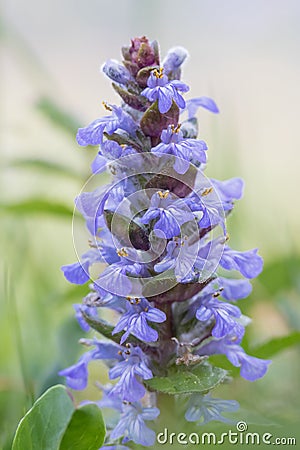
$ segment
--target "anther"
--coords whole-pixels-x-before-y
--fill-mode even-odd
[[[157,192],[160,198],[162,199],[166,199],[168,196],[170,192],[169,191],[169,190],[164,191],[166,192],[159,191]]]
[[[163,70],[165,69],[161,68],[158,68],[160,69],[155,69],[153,72],[154,76],[159,79],[163,77],[164,76],[163,74]]]
[[[102,101],[102,104],[104,108],[108,111],[112,111],[112,108],[104,101]]]
[[[201,196],[205,196],[209,194],[213,191],[213,187],[209,187],[211,188],[206,188],[201,194]]]
[[[118,250],[117,251],[118,256],[123,257],[127,257],[128,255],[128,254],[124,248],[122,248]]]
[[[173,125],[172,123],[171,128],[173,134],[177,134],[179,131],[181,127],[181,124],[177,124],[176,128],[174,124]]]

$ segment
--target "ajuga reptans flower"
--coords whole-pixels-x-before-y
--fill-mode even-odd
[[[105,187],[101,185],[94,191],[81,193],[76,199],[76,207],[83,216],[90,235],[90,248],[78,262],[61,267],[65,276],[71,283],[87,285],[87,291],[82,303],[74,305],[78,321],[84,331],[97,330],[97,337],[82,340],[88,349],[73,366],[60,371],[70,389],[84,389],[88,382],[88,367],[91,360],[104,360],[112,384],[100,387],[103,393],[99,406],[115,410],[116,419],[110,429],[105,448],[130,448],[130,441],[147,446],[154,445],[155,435],[150,422],[159,420],[161,393],[176,394],[176,400],[186,405],[185,420],[204,424],[211,420],[228,421],[221,413],[235,411],[238,407],[237,401],[217,399],[211,396],[211,391],[226,378],[226,371],[213,366],[209,355],[224,354],[233,366],[240,367],[240,375],[251,382],[264,375],[270,362],[246,354],[241,345],[246,323],[236,302],[248,296],[252,288],[249,280],[259,275],[264,264],[256,249],[241,252],[229,246],[226,221],[234,206],[234,202],[242,197],[243,181],[237,178],[221,181],[204,176],[208,146],[198,135],[196,112],[200,106],[213,113],[219,113],[216,103],[208,97],[184,99],[189,87],[180,80],[182,64],[188,55],[182,47],[172,48],[161,63],[157,43],[143,37],[132,39],[131,45],[122,49],[123,61],[109,60],[101,68],[112,81],[113,88],[121,98],[121,106],[104,103],[105,114],[77,132],[77,143],[82,146],[97,146],[98,152],[92,165],[95,176],[106,170],[111,174],[111,183]],[[105,321],[102,316],[107,308],[113,311],[111,323]],[[100,262],[102,269],[96,273]]]

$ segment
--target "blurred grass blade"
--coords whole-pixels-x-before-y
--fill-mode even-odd
[[[254,356],[261,358],[268,358],[272,357],[278,353],[300,343],[300,332],[296,331],[286,336],[274,338],[263,344],[251,350]]]
[[[4,212],[14,214],[40,214],[38,215],[45,214],[53,215],[57,216],[69,218],[73,216],[73,209],[63,204],[54,201],[37,198],[31,198],[19,202],[11,203],[0,203],[0,214]],[[81,217],[80,215],[77,216]]]
[[[30,378],[28,371],[28,362],[24,350],[20,321],[17,303],[15,294],[10,275],[8,268],[5,267],[4,272],[4,292],[6,300],[8,303],[9,310],[10,312],[11,326],[14,333],[18,358],[19,360],[20,368],[28,403],[31,406],[34,400],[34,391],[33,384]]]
[[[37,109],[55,125],[67,132],[71,134],[74,139],[77,130],[81,125],[77,119],[70,113],[65,111],[58,105],[54,101],[47,97],[42,97],[36,104]]]
[[[53,162],[40,159],[31,159],[33,158],[26,159],[20,158],[9,163],[7,167],[12,167],[16,168],[25,169],[36,170],[40,172],[47,172],[54,175],[59,175],[71,177],[71,178],[82,181],[82,175],[73,169],[69,167],[60,165]]]

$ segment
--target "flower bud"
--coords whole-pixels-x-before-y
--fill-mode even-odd
[[[122,65],[117,61],[112,59],[110,59],[104,63],[102,67],[102,71],[112,80],[120,84],[126,84],[131,78],[130,72]]]
[[[179,77],[180,75],[180,67],[183,63],[188,55],[188,54],[187,50],[182,47],[178,46],[180,47],[175,47],[170,49],[167,54],[163,62],[164,71],[167,75],[173,72],[177,74],[179,70]],[[175,79],[175,75],[174,77],[170,77]],[[178,80],[179,78],[176,77]]]

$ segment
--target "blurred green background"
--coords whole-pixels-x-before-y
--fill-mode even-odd
[[[299,341],[300,321],[300,271],[299,146],[300,4],[298,0],[230,1],[178,0],[124,0],[117,2],[94,0],[83,2],[56,0],[49,2],[10,0],[3,4],[1,22],[1,177],[0,224],[1,230],[0,397],[0,448],[7,450],[18,421],[45,388],[62,380],[56,374],[58,370],[74,362],[80,353],[79,339],[83,334],[73,317],[72,304],[80,301],[85,289],[68,285],[60,271],[60,266],[75,261],[71,229],[74,197],[78,194],[89,174],[89,165],[95,153],[78,147],[75,141],[76,129],[104,113],[100,101],[119,102],[108,81],[99,72],[100,65],[108,58],[120,59],[120,46],[128,43],[131,37],[144,35],[159,40],[162,54],[175,45],[186,46],[191,56],[184,66],[184,80],[192,87],[189,97],[205,95],[213,97],[221,110],[220,116],[213,116],[203,110],[199,114],[201,136],[209,145],[208,175],[218,178],[242,176],[246,183],[245,197],[237,206],[228,224],[232,246],[244,250],[258,246],[265,261],[264,273],[254,282],[253,295],[240,302],[243,312],[254,319],[249,327],[245,344],[256,356],[274,354],[273,362],[265,378],[253,384],[241,379],[217,389],[220,397],[237,399],[242,407],[240,419],[244,419],[244,409],[278,425],[278,435],[283,435],[288,426],[299,421],[300,394],[299,390],[300,360],[299,345],[288,345]],[[261,346],[269,340],[288,335],[288,340],[276,340],[266,347]],[[92,369],[92,380],[103,370],[95,364]],[[77,239],[84,248],[86,236],[83,230]],[[88,393],[90,398],[98,394],[92,383]]]

